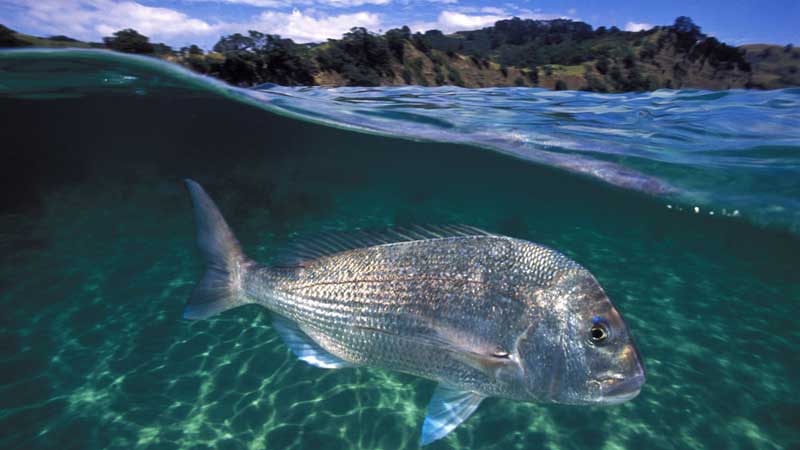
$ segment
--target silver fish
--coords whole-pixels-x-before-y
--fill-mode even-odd
[[[240,305],[256,303],[273,312],[275,329],[298,358],[321,368],[371,367],[413,374],[439,383],[429,404],[421,435],[421,446],[442,438],[470,416],[484,398],[493,396],[520,401],[574,404],[616,404],[636,397],[645,381],[644,364],[624,321],[595,278],[580,265],[556,251],[540,245],[463,226],[417,227],[380,232],[358,232],[347,235],[329,235],[296,244],[286,255],[267,267],[247,258],[213,201],[196,182],[185,180],[194,205],[198,244],[207,261],[207,271],[192,293],[183,316],[189,319],[203,319]]]

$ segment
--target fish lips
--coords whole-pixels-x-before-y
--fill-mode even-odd
[[[602,396],[602,403],[611,404],[616,404],[625,402],[634,398],[639,394],[646,378],[645,373],[642,371],[636,374],[614,382],[603,387]]]

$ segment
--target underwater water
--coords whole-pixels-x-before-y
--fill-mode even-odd
[[[195,244],[191,204],[180,180],[187,177],[200,181],[219,205],[249,256],[265,264],[296,234],[398,225],[463,223],[554,247],[592,271],[625,317],[649,371],[647,382],[638,398],[621,405],[588,407],[530,404],[490,398],[456,431],[426,449],[779,449],[800,447],[800,276],[797,271],[800,248],[800,90],[707,92],[681,91],[612,95],[520,89],[463,90],[452,88],[295,89],[265,86],[253,91],[237,90],[150,60],[96,52],[0,52],[0,140],[3,158],[0,182],[0,448],[17,449],[409,449],[418,447],[419,431],[435,383],[406,375],[367,369],[323,370],[297,361],[272,329],[269,313],[253,304],[194,323],[181,318],[185,301],[204,268]]]

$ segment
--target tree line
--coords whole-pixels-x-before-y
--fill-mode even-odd
[[[495,71],[508,78],[509,67],[517,70],[516,85],[537,85],[541,78],[551,79],[561,66],[583,66],[585,84],[579,88],[597,91],[624,91],[653,89],[682,78],[681,70],[688,72],[693,64],[711,65],[717,71],[749,72],[751,68],[744,57],[744,52],[705,35],[689,17],[681,16],[671,26],[636,32],[626,32],[614,27],[594,27],[583,22],[561,19],[543,21],[515,18],[496,22],[494,26],[447,35],[438,30],[412,33],[408,27],[392,29],[382,34],[373,33],[363,28],[353,28],[339,39],[330,39],[325,43],[299,44],[290,39],[253,30],[224,36],[208,52],[195,45],[174,49],[164,43],[154,43],[134,29],[122,29],[103,39],[103,43],[90,45],[121,52],[155,56],[176,61],[198,72],[217,77],[236,85],[249,86],[264,83],[287,85],[313,85],[319,73],[336,73],[343,84],[361,86],[402,83],[429,85],[465,85],[464,65],[455,64],[456,59],[470,61],[472,71]],[[661,67],[667,50],[674,53],[675,66],[671,68],[670,78],[650,76],[654,66]],[[14,32],[0,25],[0,46],[15,46]],[[567,88],[563,79],[555,81],[555,88]],[[54,36],[49,39],[70,40],[64,36]]]

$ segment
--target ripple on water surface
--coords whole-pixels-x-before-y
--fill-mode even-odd
[[[429,448],[511,449],[788,449],[800,445],[800,367],[796,344],[800,338],[800,281],[795,268],[800,245],[795,234],[753,227],[748,222],[707,213],[722,210],[650,197],[465,145],[417,142],[349,132],[273,115],[223,97],[157,84],[152,68],[139,68],[135,80],[122,79],[148,95],[130,95],[128,84],[111,94],[104,90],[64,89],[83,98],[19,99],[20,96],[0,95],[0,110],[10,126],[0,127],[0,142],[14,142],[13,169],[3,179],[12,193],[0,202],[0,448],[153,449],[415,449],[433,383],[401,374],[355,368],[328,372],[296,361],[271,328],[269,314],[254,305],[228,312],[209,322],[181,320],[182,306],[202,268],[195,248],[190,204],[179,180],[187,176],[200,181],[218,202],[245,248],[256,260],[267,262],[293,233],[396,225],[463,223],[556,247],[595,274],[625,316],[648,367],[648,382],[637,399],[615,407],[573,407],[486,400],[472,417],[450,435]],[[541,104],[556,115],[535,118],[545,123],[580,126],[566,129],[574,142],[597,142],[593,157],[636,174],[657,175],[675,187],[701,186],[693,191],[713,204],[717,196],[745,192],[744,205],[782,206],[797,188],[794,134],[781,135],[780,124],[796,120],[796,108],[785,108],[799,93],[789,90],[775,93],[734,92],[717,98],[695,99],[704,92],[659,92],[605,100],[605,95],[492,90],[342,90],[336,95],[366,99],[353,105],[357,110],[373,95],[391,111],[403,100],[437,107],[413,107],[413,115],[427,112],[463,131],[470,126],[457,120],[462,114],[434,112],[485,101],[510,121],[520,119],[513,108]],[[771,135],[778,142],[734,147],[711,145],[737,131],[711,127],[718,136],[695,149],[696,167],[683,160],[696,140],[702,120],[714,121],[698,105],[736,116],[737,102],[784,111]],[[694,118],[682,132],[678,126],[618,142],[646,139],[636,154],[620,153],[583,122],[647,131],[647,121],[677,121],[681,113]],[[309,98],[290,101],[299,107],[329,93],[319,90],[282,92]],[[516,130],[519,142],[534,141],[532,127]],[[758,133],[759,121],[742,121],[742,133]],[[654,136],[681,143],[665,152]],[[560,147],[564,155],[583,155],[585,147]],[[115,70],[129,76],[133,66],[116,60]],[[446,128],[420,120],[420,128]],[[69,69],[85,75],[83,62]],[[107,70],[109,60],[100,58],[99,68]]]

